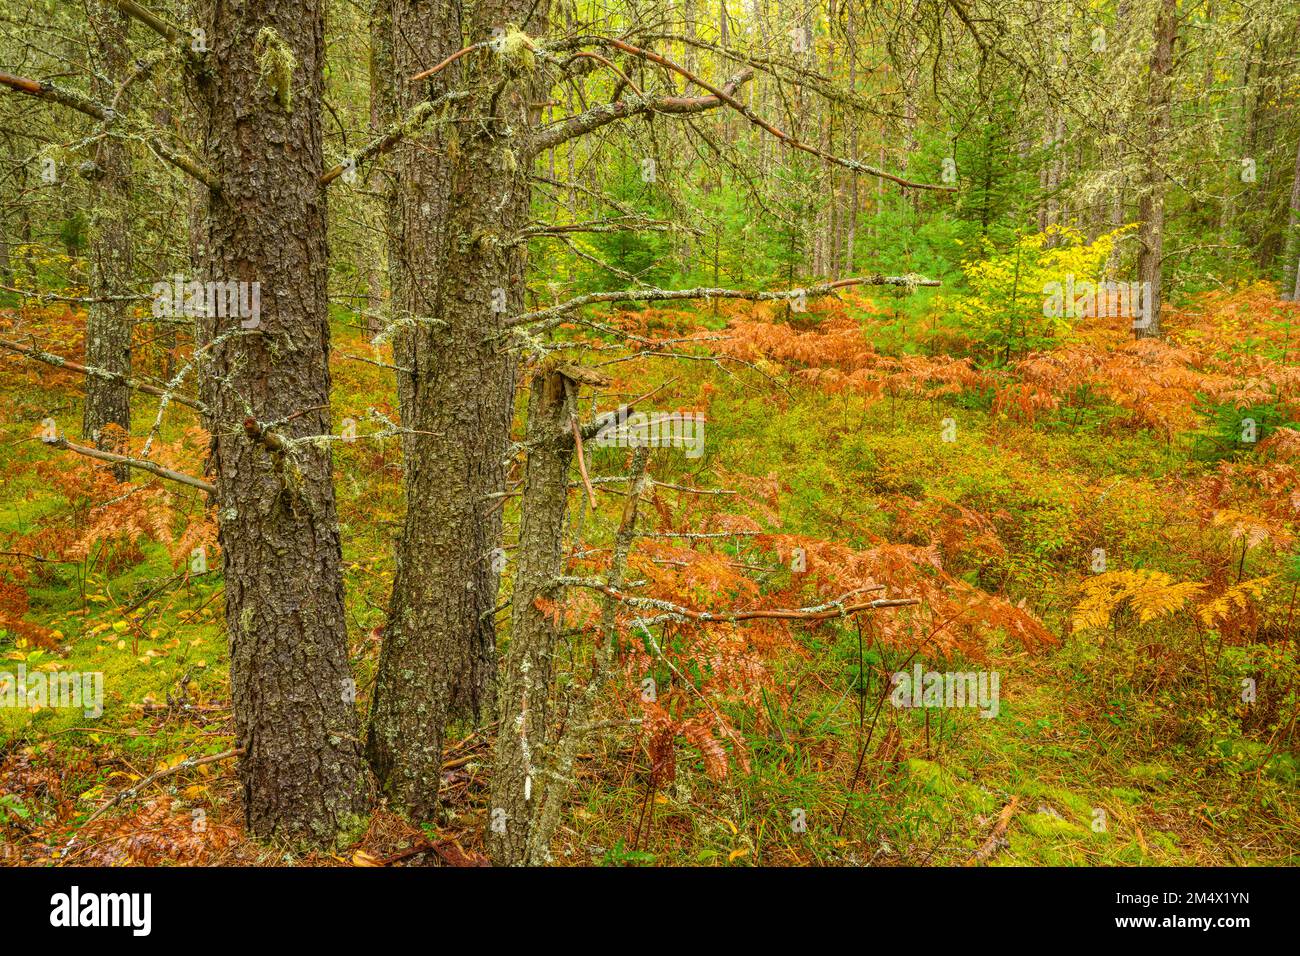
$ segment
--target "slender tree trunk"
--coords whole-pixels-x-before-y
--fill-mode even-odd
[[[576,419],[576,384],[558,371],[544,365],[533,378],[528,413],[528,452],[521,512],[521,525],[512,603],[511,638],[503,670],[501,705],[504,720],[495,746],[489,837],[494,862],[504,866],[527,863],[533,813],[550,781],[536,770],[549,754],[551,663],[558,629],[546,611],[537,606],[538,600],[556,600],[561,590],[554,582],[563,572],[563,532],[568,495],[568,475],[575,448],[571,425]]]
[[[917,90],[920,81],[919,72],[919,43],[914,33],[909,37],[906,74],[903,79],[904,87],[904,106],[903,110],[904,130],[904,154],[902,168],[907,175],[913,174],[913,159],[919,148],[917,132],[919,123],[917,101]],[[919,197],[915,191],[910,191],[905,200],[911,208],[914,221],[919,215]],[[920,0],[913,0],[911,7],[911,18],[914,20],[918,14]],[[883,190],[883,179],[880,184]]]
[[[1125,184],[1128,178],[1125,171],[1125,135],[1128,128],[1128,117],[1121,112],[1117,111],[1105,119],[1108,128],[1115,131],[1111,150],[1119,167],[1119,174],[1110,196],[1109,231],[1116,231],[1125,224]],[[1108,42],[1107,57],[1118,58],[1127,44],[1129,13],[1129,0],[1120,0],[1116,8],[1115,26],[1112,37]],[[1117,276],[1122,257],[1121,246],[1118,242],[1113,246],[1105,267],[1106,275],[1112,279]]]
[[[11,248],[11,235],[10,208],[12,197],[9,191],[12,187],[9,182],[0,186],[0,194],[0,283],[11,288],[14,284],[14,277]],[[6,136],[3,140],[7,153],[13,154],[12,141]]]
[[[843,267],[846,275],[853,276],[855,267],[855,246],[857,234],[857,224],[860,206],[858,179],[857,175],[850,175],[848,202],[844,217],[846,224],[843,259]],[[848,80],[850,93],[857,93],[857,56],[856,33],[853,4],[849,4],[846,10],[846,38],[848,57]],[[846,115],[846,129],[849,153],[848,158],[855,162],[859,160],[859,129],[855,113],[850,109]]]
[[[235,740],[245,751],[238,764],[247,824],[252,834],[325,846],[358,823],[369,803],[344,612],[339,531],[328,444],[311,441],[330,432],[325,197],[318,181],[322,171],[323,0],[246,0],[238,6],[209,2],[200,23],[211,49],[196,83],[205,114],[207,163],[223,186],[209,195],[201,243],[206,279],[260,283],[260,311],[253,316],[206,315],[198,320],[198,346],[209,353],[203,378],[225,579]]]
[[[399,163],[403,274],[397,320],[404,324],[398,358],[403,423],[415,432],[406,441],[405,484],[407,508],[373,704],[367,748],[371,763],[390,798],[416,818],[428,819],[436,809],[443,737],[449,717],[492,714],[496,677],[494,616],[501,565],[501,500],[513,407],[517,357],[502,338],[506,318],[523,310],[526,245],[510,241],[528,221],[530,210],[529,167],[522,157],[527,134],[537,121],[544,92],[527,50],[507,35],[502,50],[479,50],[433,80],[470,91],[434,142],[403,151]],[[394,0],[396,75],[411,76],[460,48],[457,7]],[[498,24],[517,24],[533,36],[545,31],[545,6],[514,0],[489,0],[476,8],[468,39],[486,40]]]
[[[18,234],[22,248],[20,257],[27,277],[34,283],[37,276],[33,246],[33,229],[31,211],[31,200],[28,194],[28,171],[26,165],[21,165],[17,172],[17,193],[23,200],[18,204],[19,214]]]
[[[92,169],[93,197],[90,218],[90,295],[93,300],[88,309],[85,356],[87,365],[124,376],[120,382],[87,375],[81,435],[100,449],[119,451],[130,432],[130,387],[124,382],[131,374],[132,310],[130,302],[107,300],[131,292],[133,267],[130,159],[127,144],[119,137],[109,136],[98,140]],[[96,92],[101,101],[111,101],[117,84],[126,78],[131,60],[127,46],[128,19],[111,4],[97,2],[94,7],[97,63]],[[120,482],[128,479],[128,468],[118,465],[114,473]],[[116,108],[123,112],[129,104],[119,101]]]
[[[396,301],[396,284],[400,270],[395,260],[400,254],[395,179],[388,157],[384,157],[377,169],[377,176],[383,181],[376,187],[381,196],[370,216],[371,223],[381,234],[377,247],[383,251],[370,265],[368,275],[368,330],[372,337],[384,331],[381,313],[385,271],[388,277],[391,301]],[[392,0],[374,0],[370,14],[371,57],[370,62],[370,132],[376,136],[397,119],[396,86],[393,58],[393,22]],[[386,271],[380,264],[387,260]]]
[[[1284,243],[1285,253],[1285,269],[1283,283],[1283,297],[1295,301],[1300,301],[1300,147],[1298,145],[1290,197],[1287,230]]]
[[[1150,64],[1148,106],[1150,120],[1147,162],[1148,172],[1138,211],[1141,223],[1139,236],[1138,279],[1149,291],[1149,312],[1147,325],[1135,329],[1137,337],[1161,337],[1162,273],[1165,208],[1165,179],[1162,164],[1164,142],[1170,129],[1173,50],[1177,32],[1176,8],[1178,0],[1160,0],[1154,31],[1155,44]]]

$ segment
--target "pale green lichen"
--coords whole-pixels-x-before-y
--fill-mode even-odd
[[[292,111],[292,77],[297,65],[297,60],[289,44],[270,26],[261,28],[254,42],[254,50],[263,82],[273,93],[277,102],[287,113]]]
[[[522,71],[532,70],[535,65],[535,47],[530,37],[515,25],[508,25],[502,35],[493,40],[492,49],[513,68]]]

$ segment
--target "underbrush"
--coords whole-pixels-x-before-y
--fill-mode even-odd
[[[1133,346],[1120,328],[1096,328],[1000,367],[891,347],[908,321],[887,299],[819,304],[793,327],[747,306],[704,315],[660,310],[616,316],[629,333],[700,337],[693,354],[713,361],[611,365],[621,400],[653,392],[656,408],[706,413],[705,455],[656,452],[647,530],[712,537],[645,541],[632,566],[652,596],[694,608],[812,606],[872,583],[921,604],[814,624],[664,629],[651,641],[630,634],[620,681],[603,708],[610,727],[580,753],[576,788],[556,859],[571,864],[1037,864],[1294,863],[1300,828],[1296,798],[1297,661],[1295,647],[1296,422],[1284,315],[1265,308],[1253,287],[1234,298],[1208,294],[1169,321],[1169,343]],[[46,418],[73,434],[79,417],[75,374],[34,374],[31,364],[10,356],[0,364],[5,456],[0,463],[0,650],[6,667],[104,673],[103,717],[50,708],[0,709],[0,814],[8,852],[20,862],[383,862],[420,838],[444,841],[471,860],[483,849],[490,736],[460,727],[444,767],[444,818],[423,834],[381,810],[346,853],[304,858],[246,840],[230,760],[181,766],[186,759],[221,758],[233,745],[218,546],[200,494],[151,482],[120,487],[89,463],[45,449],[37,438]],[[359,438],[334,445],[351,648],[361,711],[367,706],[393,575],[392,541],[402,522],[400,439],[384,433],[396,405],[387,353],[341,320],[335,327],[334,423],[354,420]],[[922,671],[998,673],[1001,697],[995,718],[971,709],[893,706],[893,674]],[[624,492],[613,480],[594,486],[575,574],[600,571]],[[178,469],[201,475],[204,439],[171,411],[152,440],[155,452]],[[591,658],[576,597],[563,666],[578,681]],[[28,320],[75,350],[75,315],[50,311]],[[623,475],[627,449],[588,449],[592,476]],[[1234,416],[1258,415],[1256,442],[1229,442]],[[117,806],[111,801],[157,772],[164,776]],[[507,534],[518,526],[518,500],[505,500]],[[160,372],[167,357],[143,352],[144,366]],[[149,441],[150,412],[131,446]]]

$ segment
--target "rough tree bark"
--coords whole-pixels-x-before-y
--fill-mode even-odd
[[[238,6],[205,2],[201,25],[211,50],[195,77],[206,131],[205,155],[222,188],[209,194],[200,249],[207,279],[261,283],[258,321],[238,316],[204,316],[198,322],[197,345],[206,352],[203,387],[212,438],[210,468],[213,478],[224,566],[236,743],[245,750],[239,764],[247,827],[257,836],[329,845],[367,809],[370,802],[349,663],[341,572],[341,552],[328,444],[310,439],[330,433],[325,205],[320,180],[324,0],[247,0]]]
[[[1139,201],[1138,216],[1140,222],[1138,264],[1138,279],[1149,291],[1149,321],[1143,326],[1135,326],[1135,336],[1140,337],[1161,337],[1162,273],[1165,208],[1165,178],[1161,158],[1165,155],[1164,141],[1170,129],[1173,56],[1173,49],[1177,33],[1176,0],[1160,0],[1154,27],[1154,46],[1149,67],[1147,173],[1145,185]]]
[[[113,135],[99,139],[87,176],[92,182],[94,196],[90,217],[90,293],[85,346],[86,364],[123,376],[118,380],[97,376],[87,376],[81,436],[102,450],[117,451],[130,430],[130,386],[124,383],[131,373],[132,303],[113,299],[129,293],[134,268],[131,230],[130,157],[127,142]],[[131,60],[127,46],[128,18],[108,2],[96,2],[93,8],[97,69],[92,86],[100,102],[112,102],[116,92],[114,84],[126,80]],[[126,481],[129,469],[119,465],[113,471],[119,481]],[[119,114],[128,108],[127,92],[115,106]]]
[[[528,409],[527,450],[517,565],[514,575],[510,642],[503,669],[501,695],[502,721],[495,750],[489,840],[494,861],[511,865],[527,861],[533,813],[549,781],[534,769],[542,766],[548,750],[551,663],[557,628],[548,615],[536,605],[539,599],[556,600],[561,590],[555,580],[564,572],[563,535],[568,495],[568,475],[575,449],[576,399],[578,383],[550,364],[542,366],[533,378]]]
[[[373,701],[367,748],[372,767],[391,800],[416,818],[429,819],[436,809],[443,737],[449,717],[491,714],[496,674],[494,612],[500,571],[501,499],[492,497],[504,489],[517,360],[502,338],[505,318],[523,310],[526,244],[514,240],[529,219],[529,161],[523,152],[540,113],[537,76],[532,55],[518,34],[498,33],[498,44],[478,49],[424,83],[410,84],[409,77],[442,61],[461,46],[460,8],[445,1],[394,0],[394,56],[401,113],[440,88],[466,90],[443,125],[399,156],[400,277],[397,288],[395,354],[403,425],[412,430],[405,442],[406,517],[398,548],[397,569]],[[546,3],[490,0],[477,6],[467,31],[470,42],[483,42],[512,24],[534,36],[545,30]]]
[[[1298,145],[1289,204],[1288,223],[1284,243],[1285,267],[1282,290],[1283,298],[1300,302],[1300,147]]]

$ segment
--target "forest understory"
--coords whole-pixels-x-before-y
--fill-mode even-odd
[[[852,297],[816,305],[793,326],[778,306],[630,312],[607,318],[634,335],[703,341],[691,354],[733,356],[737,362],[678,363],[667,371],[648,357],[619,363],[610,397],[657,393],[665,406],[704,412],[708,452],[694,462],[672,448],[652,455],[655,529],[730,535],[686,543],[655,539],[635,565],[657,597],[694,607],[806,605],[859,579],[888,583],[891,595],[962,589],[906,626],[925,634],[966,602],[972,627],[925,661],[1000,672],[1000,712],[876,708],[914,633],[881,615],[777,631],[738,625],[697,644],[684,635],[652,709],[640,701],[641,673],[657,673],[647,649],[628,647],[623,691],[610,693],[608,717],[671,720],[667,754],[661,736],[607,730],[580,752],[573,802],[554,849],[557,864],[957,865],[981,855],[990,865],[1293,865],[1298,827],[1294,747],[1293,565],[1286,566],[1300,434],[1283,428],[1248,453],[1228,456],[1215,432],[1191,423],[1195,390],[1212,382],[1202,349],[1250,322],[1251,341],[1284,348],[1300,310],[1256,286],[1234,295],[1203,295],[1169,320],[1170,345],[1138,345],[1113,323],[1051,369],[1074,386],[1041,393],[1039,358],[1001,377],[931,357],[878,354],[864,343],[904,335],[894,302]],[[50,708],[3,711],[7,741],[1,769],[8,843],[20,864],[474,865],[486,862],[492,729],[452,731],[443,764],[440,820],[421,828],[382,808],[338,852],[299,854],[248,838],[232,759],[176,769],[233,749],[220,575],[190,566],[205,533],[202,495],[165,483],[120,485],[96,462],[52,456],[29,431],[45,417],[75,422],[80,375],[4,359],[4,399],[17,421],[5,427],[4,552],[15,581],[6,587],[7,666],[105,672],[104,716],[93,721]],[[362,705],[373,682],[402,504],[397,439],[342,446],[336,457],[352,664]],[[386,359],[349,316],[335,317],[334,417],[371,407],[390,415],[396,398],[384,369],[354,357]],[[607,540],[617,523],[623,491],[598,479],[626,468],[627,449],[590,450],[597,507],[587,519],[592,542]],[[197,475],[205,439],[181,421],[161,431],[157,461]],[[78,356],[83,318],[65,306],[38,310],[42,339]],[[1286,693],[1277,712],[1261,718],[1239,699],[1242,676]],[[1089,567],[1097,546],[1124,570],[1096,576]],[[807,548],[806,578],[789,570],[794,547]],[[943,420],[955,419],[959,441],[943,442]],[[807,831],[791,830],[792,810],[805,810]],[[154,773],[175,771],[132,793]]]
[[[1300,863],[1300,360],[1300,8],[1281,1],[741,0],[364,0],[0,0],[0,864],[31,867],[127,866],[1268,867]]]

